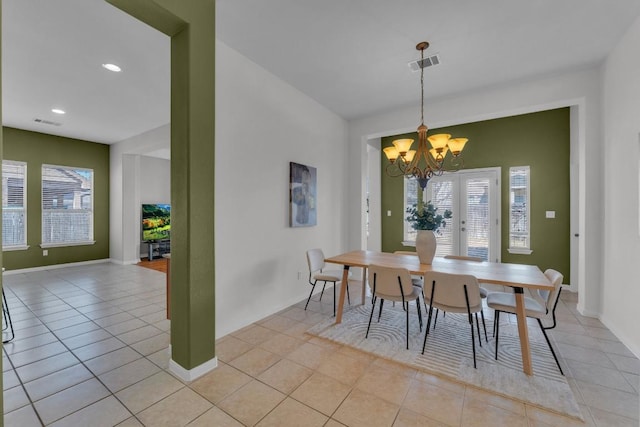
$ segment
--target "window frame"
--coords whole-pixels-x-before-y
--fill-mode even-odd
[[[22,198],[23,222],[24,243],[12,245],[4,245],[4,235],[3,233],[2,251],[13,251],[26,250],[30,247],[27,243],[28,238],[27,229],[28,222],[27,213],[28,215],[27,206],[27,176],[28,166],[27,162],[10,160],[2,160],[3,169],[2,170],[4,176],[4,168],[5,164],[19,166],[23,167],[23,175]],[[5,206],[3,202],[2,210],[4,215]]]
[[[509,220],[508,224],[509,232],[509,243],[508,252],[512,254],[523,254],[528,255],[532,253],[531,244],[531,179],[530,166],[526,165],[527,166],[515,166],[509,168]],[[512,229],[512,225],[514,221],[514,206],[515,202],[513,178],[515,172],[521,173],[526,172],[525,193],[525,201],[524,203],[526,219],[526,231],[517,231],[517,237],[521,238],[524,237],[526,241],[526,246],[513,246],[514,237],[516,237]]]
[[[65,247],[91,245],[95,244],[95,229],[94,225],[95,217],[95,172],[92,168],[68,166],[64,165],[42,164],[41,167],[41,238],[40,248],[44,248]],[[44,184],[45,169],[61,169],[75,172],[80,171],[90,172],[90,177],[91,191],[90,196],[91,200],[90,209],[89,239],[85,240],[76,240],[49,242],[44,242],[45,220],[45,211],[84,211],[88,209],[44,209],[44,202],[45,188]]]

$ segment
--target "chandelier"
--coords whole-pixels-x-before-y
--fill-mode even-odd
[[[386,168],[387,175],[394,177],[406,176],[416,178],[422,190],[426,188],[428,181],[434,176],[440,176],[446,171],[452,171],[459,170],[463,165],[460,155],[468,139],[464,138],[451,138],[451,134],[438,134],[427,137],[427,127],[424,123],[424,52],[429,46],[428,42],[424,41],[417,44],[416,49],[421,52],[421,59],[419,65],[421,69],[420,81],[421,85],[421,123],[417,129],[418,135],[418,145],[417,150],[410,150],[414,139],[402,139],[394,140],[392,146],[383,149],[389,163]],[[447,156],[448,152],[452,155]]]

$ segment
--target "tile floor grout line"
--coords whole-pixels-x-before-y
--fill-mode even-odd
[[[55,336],[62,345],[66,348],[68,352],[72,354],[86,370],[92,374],[92,375],[109,393],[112,397],[113,396],[134,418],[135,416],[127,406],[114,394],[99,377],[98,375],[94,374],[92,370],[85,364],[85,361],[83,361],[62,341],[58,335],[56,335],[55,331],[49,328],[49,326],[43,323],[44,326],[48,329],[51,334]],[[43,426],[45,425],[42,421],[41,417],[35,405],[26,389],[24,384],[13,364],[13,363],[9,358],[9,360],[16,375],[30,403]],[[75,384],[57,391],[43,398],[37,401],[43,400],[58,393],[71,388],[78,385],[91,380],[91,378],[76,384]],[[80,408],[73,412],[68,414],[61,418],[52,422],[56,422],[79,411],[100,401],[108,397],[109,395],[95,402],[92,402],[87,405]],[[146,356],[139,352],[134,348],[127,344],[119,340],[121,342],[127,347],[131,348],[135,352],[143,358],[147,360]],[[114,338],[119,339],[112,334],[107,330],[98,325],[102,329],[109,333]],[[95,357],[99,357],[112,352],[120,349],[116,349],[114,350]],[[40,318],[33,312],[31,313],[41,322]],[[121,366],[108,371],[101,374],[102,375],[113,370],[120,368]],[[54,373],[51,373],[38,378],[42,378]],[[149,362],[157,366],[156,364],[149,360]],[[137,383],[144,380],[145,379],[135,382]],[[136,383],[133,383],[127,387],[129,387]],[[90,318],[89,321],[93,321]],[[91,360],[95,358],[93,358],[87,360]],[[105,340],[101,340],[100,342]],[[59,370],[55,372],[59,372]]]

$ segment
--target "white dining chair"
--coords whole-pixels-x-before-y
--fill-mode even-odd
[[[309,296],[305,305],[305,310],[306,310],[315,289],[316,284],[319,282],[323,282],[323,286],[319,300],[321,301],[327,282],[333,283],[333,314],[335,317],[336,311],[336,287],[337,283],[341,282],[343,273],[341,270],[325,270],[325,258],[322,250],[318,248],[307,250],[306,255],[309,271],[309,283],[312,287]],[[347,282],[346,286],[346,290],[348,302],[350,306],[349,286]],[[351,272],[349,272],[349,277],[351,277]]]
[[[557,305],[562,288],[563,275],[557,271],[552,269],[547,269],[544,273],[547,278],[553,285],[553,290],[531,290],[532,297],[524,296],[526,317],[536,318],[561,374],[564,375],[558,359],[551,343],[546,333],[546,330],[555,328],[556,324],[555,310]],[[496,340],[495,355],[495,359],[498,360],[499,322],[500,313],[505,312],[515,314],[516,310],[515,294],[504,292],[490,292],[487,298],[487,305],[495,310],[494,327]],[[553,322],[551,326],[547,327],[543,326],[542,319],[548,316],[551,313]]]
[[[396,302],[401,302],[406,313],[406,348],[409,349],[409,302],[416,301],[417,312],[420,326],[420,330],[422,330],[422,316],[420,302],[421,289],[413,285],[411,276],[408,270],[403,268],[387,267],[373,264],[369,266],[369,274],[368,278],[370,287],[372,292],[372,304],[370,317],[365,338],[368,338],[371,323],[375,308],[375,302],[380,299],[380,304],[378,322],[382,314],[383,304],[385,300]]]
[[[422,352],[424,354],[431,321],[434,308],[453,313],[467,313],[471,332],[471,336],[474,366],[476,369],[476,360],[475,337],[473,321],[474,313],[477,328],[479,345],[482,346],[480,335],[480,330],[477,313],[482,311],[482,300],[480,296],[479,285],[476,277],[470,275],[443,273],[434,271],[425,273],[424,280],[424,291],[428,298],[429,310],[425,335]]]

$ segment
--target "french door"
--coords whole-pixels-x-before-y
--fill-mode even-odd
[[[466,170],[448,174],[430,179],[425,192],[425,201],[431,201],[438,210],[438,214],[443,214],[445,210],[451,210],[452,216],[436,235],[437,241],[437,256],[454,255],[472,256],[495,262],[500,262],[500,168]]]

